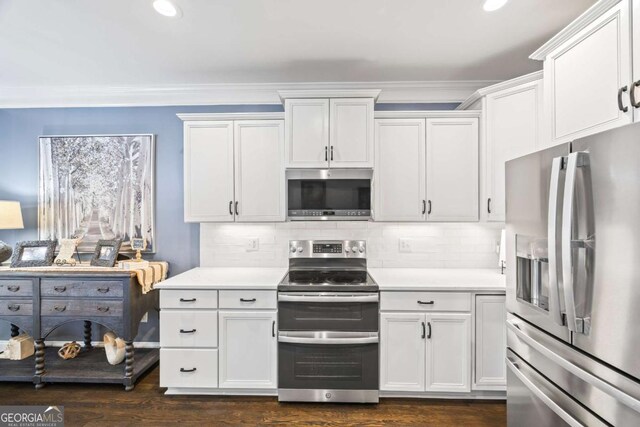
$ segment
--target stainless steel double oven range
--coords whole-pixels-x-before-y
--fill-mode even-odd
[[[278,286],[278,401],[349,402],[378,402],[379,374],[379,300],[378,287],[368,274],[366,264],[366,241],[290,241],[289,273]]]

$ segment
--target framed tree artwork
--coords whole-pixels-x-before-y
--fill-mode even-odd
[[[155,157],[154,136],[150,134],[135,135],[55,136],[40,136],[39,223],[39,239],[79,239],[77,251],[92,254],[99,240],[122,239],[121,252],[132,252],[131,238],[144,238],[147,243],[146,252],[155,252],[154,201],[154,173]]]

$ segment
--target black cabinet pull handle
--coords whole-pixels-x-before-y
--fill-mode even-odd
[[[13,292],[18,292],[20,290],[20,286],[12,285],[10,285],[7,287],[8,291]]]
[[[58,312],[64,312],[66,310],[66,306],[54,306],[54,310]]]
[[[109,312],[110,308],[111,307],[105,306],[99,306],[98,305],[97,310],[103,313]]]
[[[190,369],[180,368],[180,372],[187,373],[195,372],[196,370],[196,368],[195,367]]]
[[[233,201],[230,201],[229,204],[229,214],[232,215],[233,215],[232,207],[233,205]]]
[[[421,305],[432,305],[436,302],[432,300],[430,301],[422,301],[418,300],[417,303]]]
[[[180,333],[184,334],[188,334],[195,333],[196,331],[196,329],[187,330],[181,329],[180,328]]]
[[[428,323],[428,333],[427,338],[430,339],[431,339],[432,333],[431,323],[429,321]]]
[[[54,289],[55,291],[60,293],[65,292],[67,288],[65,287],[67,286],[55,286]]]
[[[108,293],[110,289],[109,287],[105,288],[97,288],[97,291],[104,294],[104,293]]]
[[[431,214],[432,210],[432,203],[430,199],[428,202],[428,209],[427,213],[430,214]]]
[[[421,338],[424,339],[425,339],[426,335],[426,331],[425,322],[421,322],[422,329],[422,333]]]
[[[239,215],[238,207],[238,203],[240,202],[236,201],[235,204],[235,214],[236,216]]]
[[[330,160],[333,161],[334,159],[334,146],[332,145],[331,147]]]
[[[13,312],[16,312],[20,310],[20,305],[18,304],[9,304],[8,307],[9,310]]]
[[[183,298],[180,298],[179,302],[195,302],[196,300],[196,298],[187,299]]]
[[[240,301],[243,302],[255,302],[257,301],[256,298],[248,299],[240,298]]]
[[[640,102],[636,102],[635,92],[636,88],[640,86],[640,79],[632,84],[630,92],[631,103],[634,108],[639,108],[640,106]]]
[[[422,214],[425,214],[426,212],[426,200],[422,200]]]
[[[488,198],[487,201],[487,211],[490,215],[491,213],[491,198]]]
[[[325,161],[328,161],[328,148],[326,145],[324,150],[325,152]]]
[[[275,337],[276,336],[275,331],[275,322],[276,324],[275,319],[272,323],[272,337]]]
[[[622,94],[623,92],[627,92],[628,88],[626,85],[624,86],[618,90],[618,106],[619,110],[626,113],[628,111],[628,107],[624,106],[623,103],[622,98]]]

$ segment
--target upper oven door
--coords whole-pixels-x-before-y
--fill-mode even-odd
[[[379,298],[378,293],[352,293],[354,294],[324,292],[320,293],[294,292],[280,292],[278,296],[278,323],[280,331],[327,331],[378,332],[378,324]]]
[[[336,220],[340,219],[355,220],[368,220],[371,215],[371,186],[372,170],[365,169],[355,170],[333,169],[329,170],[287,170],[287,193],[288,217],[292,220]]]

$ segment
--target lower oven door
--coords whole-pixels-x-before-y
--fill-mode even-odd
[[[311,292],[279,292],[278,297],[278,321],[279,329],[285,331],[337,331],[378,332],[379,319],[379,293]]]
[[[279,332],[278,357],[278,391],[280,401],[323,401],[346,402],[378,402],[379,370],[378,332]]]

